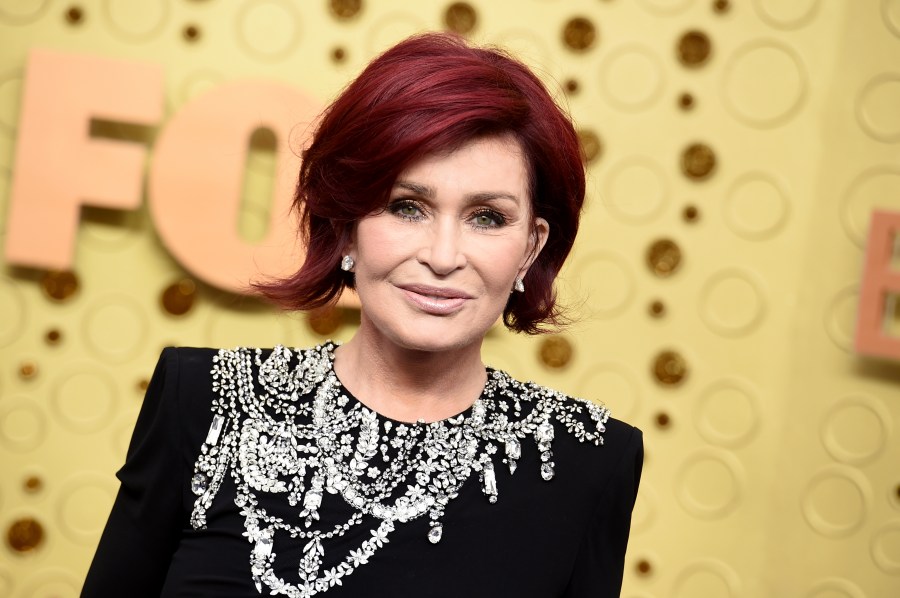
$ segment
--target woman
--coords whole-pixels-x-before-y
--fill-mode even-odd
[[[121,487],[82,595],[247,596],[555,596],[618,597],[631,515],[642,465],[641,431],[610,418],[606,409],[509,376],[481,364],[480,347],[487,332],[500,315],[509,329],[533,334],[560,321],[552,284],[574,241],[584,195],[584,174],[575,130],[535,76],[521,64],[498,50],[473,48],[454,36],[430,34],[408,39],[376,58],[327,110],[304,157],[296,197],[309,254],[296,276],[259,288],[272,299],[294,310],[330,305],[346,287],[357,290],[361,306],[359,331],[345,345],[326,343],[311,349],[165,349],[152,379],[120,479]]]

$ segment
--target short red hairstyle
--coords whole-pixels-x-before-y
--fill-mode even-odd
[[[307,247],[307,257],[296,274],[278,281],[254,285],[266,297],[285,308],[306,310],[323,307],[335,301],[345,287],[353,288],[353,277],[338,266],[356,221],[384,207],[399,173],[426,155],[450,151],[480,137],[509,134],[519,142],[529,167],[532,216],[546,218],[550,228],[548,241],[525,276],[525,293],[512,293],[503,315],[505,324],[512,330],[534,334],[561,323],[553,283],[574,243],[585,194],[585,177],[578,137],[569,117],[554,101],[543,84],[526,66],[500,49],[470,46],[465,40],[452,34],[428,33],[406,39],[374,59],[325,111],[304,154],[293,205],[301,214],[301,235]]]

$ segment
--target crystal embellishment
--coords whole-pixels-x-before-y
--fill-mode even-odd
[[[201,473],[197,473],[192,477],[191,484],[191,488],[192,492],[196,495],[201,495],[206,492],[207,488],[208,488],[207,479],[205,475]]]
[[[428,534],[428,538],[429,542],[433,544],[437,544],[441,539],[443,530],[442,525],[438,524],[430,528]]]
[[[396,423],[385,420],[348,395],[333,372],[334,344],[329,342],[306,351],[277,347],[265,359],[261,349],[221,350],[213,359],[213,388],[212,421],[194,468],[190,489],[197,495],[190,520],[194,529],[206,528],[206,515],[227,476],[234,482],[234,502],[244,520],[249,549],[250,573],[258,591],[294,597],[313,597],[339,584],[389,542],[396,527],[426,516],[429,520],[428,543],[437,544],[443,536],[444,512],[469,478],[477,476],[489,504],[498,501],[500,486],[495,469],[504,461],[513,473],[522,454],[522,443],[533,439],[540,455],[539,476],[549,482],[554,476],[552,441],[563,430],[581,442],[602,446],[602,429],[610,414],[605,407],[573,398],[534,384],[517,382],[502,371],[488,369],[488,379],[481,396],[465,414],[437,422]],[[280,578],[273,568],[277,549],[281,542],[300,542],[304,548],[293,580]],[[362,541],[343,555],[326,555],[351,529],[368,524],[369,530],[353,530]],[[325,526],[319,511],[335,509],[350,513],[345,520]]]

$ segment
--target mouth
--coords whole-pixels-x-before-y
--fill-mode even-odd
[[[421,311],[434,315],[450,315],[462,309],[466,302],[473,298],[470,294],[458,289],[414,284],[416,285],[400,285],[399,287],[411,304]]]

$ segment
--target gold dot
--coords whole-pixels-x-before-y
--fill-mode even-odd
[[[446,9],[444,16],[444,23],[448,29],[462,35],[466,35],[473,31],[477,23],[477,14],[474,8],[469,4],[465,2],[455,2]]]
[[[714,152],[708,145],[701,143],[695,143],[690,145],[682,152],[681,163],[681,170],[688,178],[696,180],[702,180],[710,176],[716,167],[716,157]]]
[[[79,282],[77,277],[73,272],[47,271],[43,277],[41,283],[43,291],[47,297],[57,301],[65,301],[71,298],[77,291],[79,287]]]
[[[23,483],[23,488],[25,492],[30,493],[36,493],[43,489],[43,480],[39,476],[33,475],[26,478]]]
[[[569,78],[564,83],[564,88],[566,92],[571,95],[577,94],[580,89],[580,85],[577,79]]]
[[[704,33],[699,31],[689,31],[682,35],[677,44],[677,55],[680,62],[685,66],[691,68],[695,68],[703,65],[708,59],[711,53],[711,42],[708,36]]]
[[[656,318],[660,318],[664,316],[666,310],[665,306],[663,302],[659,300],[656,300],[650,303],[649,310],[650,315]]]
[[[693,110],[695,103],[695,99],[693,95],[689,93],[685,92],[680,95],[678,100],[678,104],[681,109],[685,111]]]
[[[668,428],[671,424],[671,420],[669,415],[664,412],[659,412],[655,417],[655,423],[660,429],[664,429]]]
[[[652,243],[648,249],[646,257],[648,265],[653,273],[660,277],[667,277],[673,274],[680,267],[682,256],[679,246],[673,241],[669,239],[661,239]]]
[[[334,17],[340,20],[347,20],[356,17],[360,12],[362,8],[362,0],[331,0],[330,5],[330,9]]]
[[[683,213],[683,219],[687,222],[692,223],[697,221],[700,217],[698,207],[691,205],[689,205],[684,208]]]
[[[137,390],[141,392],[145,392],[149,386],[149,380],[145,378],[141,378],[143,379],[139,379],[136,385]]]
[[[57,329],[54,328],[47,331],[45,335],[45,340],[48,345],[55,345],[59,344],[62,340],[62,333]]]
[[[562,35],[563,41],[566,47],[576,52],[584,52],[590,49],[596,42],[598,35],[595,25],[588,19],[581,17],[576,17],[571,19],[565,24]]]
[[[895,492],[896,498],[900,499],[900,485],[899,483],[895,489]]]
[[[26,379],[31,379],[37,376],[38,370],[37,364],[33,362],[27,361],[21,363],[19,369],[19,374],[21,378]]]
[[[161,296],[161,304],[164,310],[170,314],[179,316],[187,313],[193,306],[196,296],[196,286],[192,279],[187,278],[183,278],[169,285],[163,292]]]
[[[200,29],[195,25],[191,24],[186,26],[183,30],[183,36],[186,41],[193,42],[198,41],[200,37],[201,33]]]
[[[66,11],[65,16],[66,20],[69,24],[76,25],[80,24],[83,20],[84,16],[83,10],[79,6],[73,5]]]
[[[569,364],[572,358],[573,350],[571,343],[561,336],[551,336],[544,339],[540,346],[539,354],[540,361],[546,366],[553,369],[559,369],[563,368]]]
[[[44,534],[41,524],[33,518],[27,517],[15,520],[10,526],[7,535],[7,540],[10,547],[17,552],[28,552],[34,550],[42,543]]]
[[[651,564],[648,560],[644,559],[640,559],[636,564],[635,568],[638,574],[644,576],[648,575],[652,572],[652,568]]]
[[[715,0],[713,3],[713,9],[715,13],[723,14],[729,11],[731,6],[729,0]]]
[[[346,58],[346,50],[342,47],[335,47],[332,51],[331,56],[332,60],[337,63],[343,62]]]
[[[590,130],[584,129],[578,131],[578,137],[583,161],[588,164],[596,161],[602,153],[602,142],[596,133]]]
[[[317,334],[323,336],[327,336],[332,334],[342,326],[344,317],[344,313],[342,309],[337,307],[326,307],[309,313],[307,321],[311,330]]]
[[[669,386],[673,386],[681,383],[687,375],[688,372],[686,362],[682,356],[674,351],[667,350],[659,353],[655,359],[653,365],[653,374],[656,380],[662,384]]]

